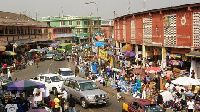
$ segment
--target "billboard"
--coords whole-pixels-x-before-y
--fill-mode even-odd
[[[93,39],[95,44],[95,46],[104,46],[104,37],[105,39],[104,33],[101,33],[97,32],[99,33],[94,33]]]

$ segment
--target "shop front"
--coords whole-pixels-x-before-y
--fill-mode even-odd
[[[191,64],[190,68],[189,72],[190,70],[190,74],[193,70],[195,74],[196,79],[197,78],[199,78],[200,76],[200,52],[198,51],[192,51],[190,52],[185,54],[185,56],[186,56],[191,59],[190,64]]]
[[[184,48],[166,48],[167,50],[167,58],[166,56],[167,66],[170,67],[172,68],[170,69],[177,68],[181,70],[186,69],[184,70],[188,71],[190,67],[190,59],[185,56],[185,52],[186,53],[190,52],[190,49]]]

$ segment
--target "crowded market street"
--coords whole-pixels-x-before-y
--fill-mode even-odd
[[[12,78],[13,80],[17,78],[17,80],[30,80],[28,79],[32,78],[41,73],[53,73],[57,72],[59,66],[60,67],[71,67],[73,71],[74,70],[74,66],[69,62],[66,61],[68,60],[63,61],[45,60],[44,62],[40,62],[39,65],[38,69],[36,66],[36,65],[29,66],[25,69],[21,70],[19,70],[14,73],[13,74]],[[114,93],[111,93],[110,101],[109,102],[106,106],[100,105],[95,106],[95,105],[87,109],[83,109],[80,105],[81,104],[76,104],[76,110],[80,110],[80,112],[108,112],[113,111],[117,112],[117,111],[121,110],[122,106],[122,102],[117,102],[116,97],[112,95],[114,95]],[[51,98],[53,99],[56,97],[52,94],[51,93]],[[79,74],[83,76],[83,73],[81,73]],[[112,92],[116,92],[113,90],[110,91]],[[107,89],[108,93],[110,90],[108,89]],[[129,101],[128,99],[127,101]]]

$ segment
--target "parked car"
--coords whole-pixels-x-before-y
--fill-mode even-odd
[[[55,56],[57,52],[58,51],[53,51],[55,50],[51,51],[48,51],[46,54],[46,59],[53,59]]]
[[[142,110],[139,112],[165,112],[165,110],[158,105],[151,101],[146,99],[135,99],[130,102],[123,103],[122,110],[122,112],[138,112],[139,108]]]
[[[60,75],[63,79],[72,78],[70,77],[75,77],[75,75],[71,69],[69,68],[59,68],[59,71],[58,71]]]
[[[58,61],[61,60],[65,60],[65,55],[62,53],[57,53],[54,59],[54,60]]]
[[[48,86],[49,91],[52,92],[54,93],[52,94],[58,95],[56,94],[61,93],[61,88],[62,84],[64,81],[62,77],[58,74],[46,73],[48,74],[39,74],[38,76],[31,79],[30,80],[38,81],[39,82],[44,83],[47,88]]]
[[[63,84],[62,87],[62,88],[66,88],[64,89],[69,93],[67,94],[72,94],[72,95],[76,100],[76,101],[80,102],[80,103],[83,108],[87,108],[90,104],[96,104],[94,105],[101,104],[107,104],[109,100],[109,94],[104,91],[99,89],[97,85],[92,81],[82,78],[78,77],[74,77],[72,78],[66,79]]]

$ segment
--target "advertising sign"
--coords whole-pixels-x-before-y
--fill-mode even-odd
[[[104,46],[104,37],[105,39],[104,33],[100,33],[98,32],[99,33],[94,33],[93,39],[94,39],[95,46]]]
[[[109,60],[107,58],[107,51],[105,51],[101,49],[99,49],[99,57],[105,60]]]

